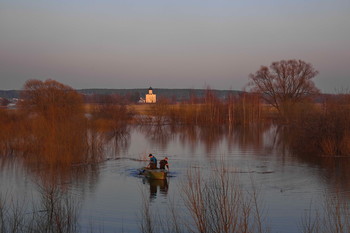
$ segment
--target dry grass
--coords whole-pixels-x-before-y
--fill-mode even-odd
[[[333,96],[325,101],[322,106],[316,106],[300,111],[299,117],[295,117],[293,122],[291,131],[294,136],[291,144],[293,149],[298,152],[301,152],[324,156],[350,156],[350,95],[342,95],[338,96]]]
[[[131,105],[127,105],[128,109],[130,110],[134,110],[137,115],[151,115],[152,111],[152,106],[155,104],[135,104]]]
[[[311,207],[306,214],[302,217],[300,227],[301,225],[301,232],[306,233],[346,233],[350,232],[350,208],[349,201],[340,196],[340,193],[335,193],[334,195],[326,197],[321,210],[317,209],[313,210]]]
[[[61,190],[56,186],[41,186],[40,190],[41,199],[38,203],[33,201],[31,208],[26,201],[20,202],[16,202],[6,197],[0,196],[0,232],[3,233],[72,233],[79,232],[78,221],[78,211],[80,206],[78,201],[73,199],[66,193]]]
[[[214,168],[210,174],[201,174],[198,169],[189,170],[186,177],[181,186],[181,199],[186,209],[178,212],[173,202],[170,203],[166,217],[159,216],[155,219],[148,200],[144,200],[143,211],[141,226],[142,232],[148,233],[159,232],[178,232],[219,233],[252,232],[269,232],[265,219],[265,215],[259,199],[259,195],[255,188],[251,191],[243,190],[236,175],[228,172],[224,166]],[[178,203],[176,205],[183,205]]]
[[[262,104],[258,95],[245,93],[239,96],[231,96],[224,100],[216,97],[211,90],[208,90],[205,96],[200,100],[193,102],[174,104],[170,104],[169,100],[161,99],[155,104],[145,105],[139,105],[135,108],[135,112],[144,116],[143,121],[139,121],[140,124],[154,124],[158,125],[171,124],[200,125],[204,126],[213,125],[250,125],[260,123],[264,120],[264,109],[262,108]]]

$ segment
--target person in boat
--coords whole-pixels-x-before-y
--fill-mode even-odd
[[[161,169],[165,169],[166,167],[169,172],[169,169],[168,159],[166,156],[164,159],[159,162],[160,168]]]
[[[156,157],[151,154],[149,154],[150,161],[148,167],[148,168],[153,169],[157,169],[157,161]]]

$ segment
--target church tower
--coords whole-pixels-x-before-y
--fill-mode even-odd
[[[151,86],[148,91],[148,94],[146,94],[146,101],[144,102],[149,103],[156,103],[156,94],[153,94],[153,90]]]

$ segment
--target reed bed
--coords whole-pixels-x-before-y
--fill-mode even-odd
[[[199,125],[203,126],[214,125],[245,125],[245,126],[262,123],[266,118],[263,105],[259,96],[255,94],[245,93],[235,96],[231,95],[224,99],[220,99],[210,90],[208,90],[203,98],[196,98],[195,101],[192,99],[186,102],[175,104],[171,104],[171,101],[163,98],[155,104],[151,105],[151,109],[146,116],[145,120],[141,124],[146,122],[150,124],[162,125],[167,124],[180,125]]]
[[[30,206],[26,200],[20,201],[16,201],[5,196],[0,196],[0,232],[3,233],[71,233],[80,232],[78,221],[78,217],[80,206],[79,201],[72,198],[72,196],[65,192],[57,186],[48,185],[50,186],[41,186],[39,189],[39,194],[41,198],[39,201],[32,201]]]
[[[327,195],[321,209],[313,209],[311,205],[310,207],[301,219],[300,224],[300,228],[302,233],[346,233],[350,232],[350,209],[349,200],[341,196],[339,192],[332,195]]]
[[[202,174],[198,169],[189,170],[185,179],[181,185],[181,199],[184,203],[178,205],[183,205],[183,209],[179,213],[176,205],[172,202],[169,205],[168,212],[164,215],[158,216],[152,211],[148,200],[144,198],[144,202],[142,212],[142,220],[140,223],[140,228],[142,233],[165,232],[184,232],[217,233],[250,232],[270,232],[268,224],[266,220],[266,213],[261,203],[258,190],[254,187],[250,191],[243,189],[239,182],[238,177],[229,171],[223,164],[221,167],[212,167],[212,172],[206,175]]]
[[[291,145],[292,149],[298,152],[312,154],[320,156],[333,157],[337,157],[350,156],[350,94],[345,95],[339,95],[333,96],[327,99],[321,104],[307,110],[303,111],[299,118],[296,118],[292,125],[293,130],[291,132],[294,136]]]

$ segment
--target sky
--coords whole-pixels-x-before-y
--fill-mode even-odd
[[[292,59],[299,59],[312,64],[319,73],[314,79],[315,84],[322,92],[329,93],[350,92],[350,0],[146,0],[62,0],[58,1],[36,0],[0,0],[0,90],[21,89],[28,79],[52,79],[77,89],[88,88],[158,88],[203,88],[241,90],[247,88],[249,73],[255,73],[262,65],[267,66],[276,61]]]

